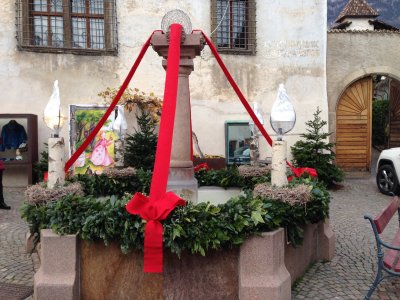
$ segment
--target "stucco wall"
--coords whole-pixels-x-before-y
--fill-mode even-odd
[[[399,54],[400,40],[400,33],[390,32],[362,32],[328,32],[327,62],[327,86],[329,109],[330,132],[335,132],[336,126],[336,107],[340,96],[350,84],[363,77],[376,73],[384,74],[400,80],[400,58]],[[334,142],[335,136],[333,133],[332,139]]]
[[[206,33],[210,33],[210,1],[163,1],[117,0],[118,28],[118,39],[119,43],[117,56],[88,56],[65,54],[48,54],[17,51],[15,35],[15,0],[3,0],[0,15],[0,88],[3,96],[1,113],[33,113],[39,115],[39,144],[41,149],[50,132],[41,121],[43,110],[52,91],[52,84],[55,79],[59,79],[63,110],[67,113],[68,104],[99,104],[102,100],[96,95],[107,87],[116,87],[121,84],[134,61],[143,43],[149,36],[152,31],[159,28],[162,17],[170,9],[179,8],[188,13],[195,28],[203,29]],[[257,54],[253,56],[233,55],[223,55],[224,61],[248,100],[259,102],[268,132],[272,133],[269,123],[269,114],[279,84],[284,83],[297,111],[297,123],[293,131],[287,137],[289,145],[293,144],[300,133],[304,132],[304,123],[311,118],[318,105],[323,110],[323,118],[327,119],[327,106],[325,69],[326,47],[326,0],[272,1],[257,1]],[[224,122],[230,120],[249,120],[248,116],[224,77],[207,46],[201,56],[195,60],[195,70],[190,77],[191,95],[193,110],[193,128],[199,139],[200,145],[204,153],[221,155],[225,154]],[[154,51],[150,48],[130,85],[148,93],[152,91],[161,96],[163,92],[165,73],[161,65],[161,60]],[[261,143],[261,156],[270,155],[265,143]],[[61,134],[68,142],[68,126],[64,126]]]
[[[267,132],[274,135],[269,123],[271,105],[275,100],[279,83],[284,83],[296,110],[297,116],[297,123],[293,130],[287,137],[289,146],[297,140],[299,134],[304,132],[304,123],[311,118],[318,105],[324,112],[323,118],[327,119],[327,110],[325,70],[326,29],[326,1],[306,1],[301,3],[289,1],[257,1],[257,54],[253,56],[245,56],[223,55],[223,59],[248,100],[259,102]],[[193,88],[196,83],[192,80],[193,116],[193,128],[199,137],[200,146],[205,148],[205,153],[223,154],[223,143],[224,135],[222,130],[210,132],[209,127],[204,125],[204,120],[213,120],[217,128],[222,128],[225,120],[245,120],[249,119],[238,99],[223,76],[221,71],[206,49],[203,57],[198,61],[192,79],[201,77],[202,84],[197,88]],[[271,150],[262,139],[261,144],[261,157],[270,156]],[[207,139],[212,136],[212,143]]]
[[[342,21],[345,22],[351,22],[351,23],[347,29],[348,30],[374,30],[374,25],[373,25],[368,22],[371,19],[365,18],[346,18]]]

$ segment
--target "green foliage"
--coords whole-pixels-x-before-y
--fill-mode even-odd
[[[92,195],[95,197],[100,197],[106,195],[110,196],[113,195],[120,197],[124,195],[124,193],[134,193],[138,191],[144,193],[149,193],[152,176],[152,172],[149,170],[137,169],[135,175],[116,178],[110,178],[104,174],[98,175],[94,175],[78,174],[70,179],[71,182],[79,182],[82,184],[85,195]],[[227,169],[215,170],[202,170],[194,173],[199,186],[219,186],[224,188],[233,187],[240,187],[246,191],[251,191],[257,183],[270,182],[270,174],[263,176],[245,178],[240,176],[237,167],[234,166]]]
[[[152,173],[150,171],[138,169],[135,175],[116,178],[112,178],[108,177],[104,174],[98,175],[94,175],[78,174],[70,179],[71,182],[75,182],[77,181],[81,183],[83,187],[85,194],[95,196],[93,197],[109,196],[113,195],[119,197],[123,196],[126,193],[133,193],[138,191],[144,193],[148,193],[150,185]]]
[[[48,171],[48,144],[46,143],[44,143],[45,147],[45,151],[44,149],[40,154],[40,160],[36,163],[34,164],[33,169],[33,177],[34,177],[33,181],[36,183],[42,181],[43,181],[44,175],[44,173]]]
[[[47,213],[48,209],[47,205],[36,204],[32,204],[28,202],[24,202],[20,208],[21,217],[25,219],[28,223],[31,233],[33,234],[35,233],[39,235],[41,229],[47,229],[50,222],[50,218]]]
[[[344,172],[334,164],[335,154],[333,151],[334,143],[325,142],[326,140],[332,133],[324,133],[322,129],[328,123],[320,118],[320,113],[319,106],[314,114],[314,119],[306,122],[307,128],[306,127],[307,133],[299,135],[306,140],[298,140],[291,148],[291,152],[296,166],[316,168],[318,175],[318,179],[327,185],[330,185],[343,180],[344,176]]]
[[[238,167],[234,166],[225,169],[213,170],[214,169],[208,170],[202,169],[194,174],[196,178],[199,186],[217,186],[225,188],[232,187],[240,187],[247,191],[252,190],[257,183],[270,182],[270,173],[264,176],[252,177],[243,177],[239,175]]]
[[[388,132],[387,134],[386,129],[388,124],[389,108],[389,101],[385,100],[374,100],[372,103],[372,144],[379,146],[386,146]]]
[[[295,179],[290,185],[306,182],[312,186],[313,199],[306,205],[296,205],[292,206],[272,199],[262,198],[254,198],[250,195],[232,199],[224,204],[216,206],[209,203],[202,203],[195,205],[189,203],[184,207],[177,207],[163,223],[164,231],[164,246],[179,255],[184,251],[205,255],[208,250],[240,245],[249,236],[281,227],[286,227],[289,239],[294,246],[301,244],[302,238],[302,226],[309,223],[315,223],[325,219],[328,215],[329,205],[329,195],[324,187],[313,181],[302,179]],[[124,253],[132,249],[143,249],[143,244],[145,223],[139,216],[131,215],[126,211],[125,206],[132,196],[126,194],[120,198],[114,196],[98,199],[90,197],[68,196],[61,201],[47,203],[40,205],[33,205],[25,202],[21,208],[21,215],[29,224],[31,233],[38,234],[40,229],[50,228],[59,234],[77,234],[84,240],[103,240],[106,245],[111,241],[118,241]]]
[[[155,122],[147,112],[143,112],[141,116],[136,116],[138,124],[140,130],[135,132],[133,135],[128,135],[126,140],[125,155],[125,165],[133,167],[138,169],[142,168],[146,170],[152,170],[154,165],[155,155],[157,143],[157,135],[154,133],[155,129]]]

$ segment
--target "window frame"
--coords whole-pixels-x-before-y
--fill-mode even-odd
[[[231,152],[237,150],[241,147],[248,146],[248,149],[250,149],[250,143],[246,143],[246,141],[250,141],[251,137],[251,131],[249,125],[249,121],[240,121],[225,121],[225,149],[226,165],[233,165],[250,164],[250,156],[241,155],[239,154],[237,158],[235,155],[231,155]],[[239,128],[243,133],[248,132],[248,135],[243,135],[241,139],[235,140],[231,140],[232,131],[236,128]],[[234,149],[231,149],[231,142],[235,142],[235,146]],[[240,143],[244,143],[241,146]]]
[[[229,25],[230,47],[222,47],[218,46],[218,40],[217,36],[221,28],[221,25],[217,30],[216,28],[220,21],[218,18],[218,13],[225,14],[223,9],[220,13],[217,8],[217,2],[220,0],[211,0],[211,32],[213,32],[211,38],[217,49],[219,53],[233,54],[242,55],[255,55],[256,53],[256,0],[226,0],[230,6],[228,10],[227,14],[233,14],[232,9],[233,11],[232,3],[242,1],[246,2],[246,36],[245,40],[246,44],[246,48],[242,49],[238,47],[232,47],[233,33],[232,29],[234,20],[230,19]]]
[[[73,13],[72,10],[71,0],[62,0],[63,12],[50,12],[49,6],[50,1],[48,0],[48,11],[33,11],[33,0],[17,0],[17,46],[19,50],[26,51],[49,53],[68,53],[84,55],[117,55],[117,44],[118,46],[117,33],[116,6],[116,0],[103,0],[104,14],[89,14],[89,7],[86,2],[84,13]],[[63,21],[63,47],[41,45],[34,45],[32,39],[34,31],[33,24],[33,15],[41,16],[47,16],[50,24],[50,17],[62,17]],[[87,31],[85,48],[72,47],[73,36],[72,27],[72,17],[85,18],[87,23],[92,19],[104,19],[104,44],[105,48],[86,48],[90,43],[90,30]],[[51,34],[49,34],[48,41],[51,41]]]

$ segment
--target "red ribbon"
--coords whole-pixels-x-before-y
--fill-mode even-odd
[[[272,139],[266,131],[260,122],[249,104],[239,88],[220,57],[216,48],[209,37],[207,37],[205,33],[200,30],[194,30],[196,31],[200,31],[205,39],[207,44],[209,45],[210,49],[217,61],[225,75],[241,102],[252,119],[257,127],[260,131],[270,146],[272,146]]]
[[[73,154],[66,163],[64,168],[65,172],[68,172],[70,168],[87,147],[92,141],[103,126],[119,101],[130,82],[137,69],[150,44],[151,37],[152,37],[155,31],[150,35],[150,36],[143,46],[135,62],[115,97],[103,116],[95,127],[81,145]]]
[[[243,105],[250,116],[254,123],[260,131],[270,146],[272,146],[272,140],[271,138],[257,117],[246,99],[239,88],[220,57],[218,52],[215,46],[210,39],[203,31],[199,30],[193,30],[196,31],[200,31],[210,48],[210,49],[217,61],[229,82]],[[286,161],[287,165],[291,168],[294,173],[298,172],[297,169],[303,169],[301,168],[294,168],[290,162]],[[310,176],[312,172],[313,173],[317,174],[316,170],[311,168],[304,168],[309,170]],[[295,175],[298,177],[300,176]]]
[[[310,177],[317,177],[318,175],[316,169],[312,168],[304,168],[298,167],[300,168],[295,168],[291,167],[292,171],[296,178],[297,177],[301,177],[304,173],[308,173]],[[291,176],[290,176],[288,177],[288,181],[290,181],[294,178]]]
[[[165,219],[174,208],[179,205],[185,206],[186,205],[185,201],[180,198],[172,192],[168,192],[156,201],[151,201],[150,198],[145,196],[140,193],[135,194],[131,201],[127,202],[126,209],[130,214],[137,214],[141,216],[141,218],[147,221],[145,228],[144,251],[144,272],[158,273],[162,272],[163,260],[163,227],[160,221]]]
[[[163,228],[161,223],[176,206],[180,205],[184,206],[187,203],[172,192],[166,192],[172,147],[172,143],[178,88],[178,82],[180,55],[180,43],[182,26],[178,24],[173,24],[170,28],[170,44],[168,52],[167,68],[164,92],[164,97],[160,127],[157,145],[155,162],[150,190],[150,195],[148,198],[137,192],[126,206],[127,211],[132,214],[138,214],[147,221],[145,229],[144,252],[144,272],[159,273],[163,271],[163,252],[162,246]]]
[[[293,168],[292,170],[294,174],[296,177],[300,177],[303,173],[307,173],[312,177],[317,177],[317,173],[316,169],[312,168],[303,168],[299,167],[301,168]]]

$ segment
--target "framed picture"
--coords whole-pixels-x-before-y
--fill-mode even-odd
[[[115,117],[115,113],[112,113],[96,136],[76,161],[73,166],[73,170],[74,174],[101,174],[105,168],[114,167],[114,142],[118,139],[117,135],[113,132],[112,127]],[[70,155],[75,152],[90,134],[104,114],[108,107],[106,106],[80,105],[70,105],[69,115],[70,135]]]
[[[251,133],[248,121],[225,121],[225,143],[226,161],[228,165],[237,164],[250,164],[250,153]]]

